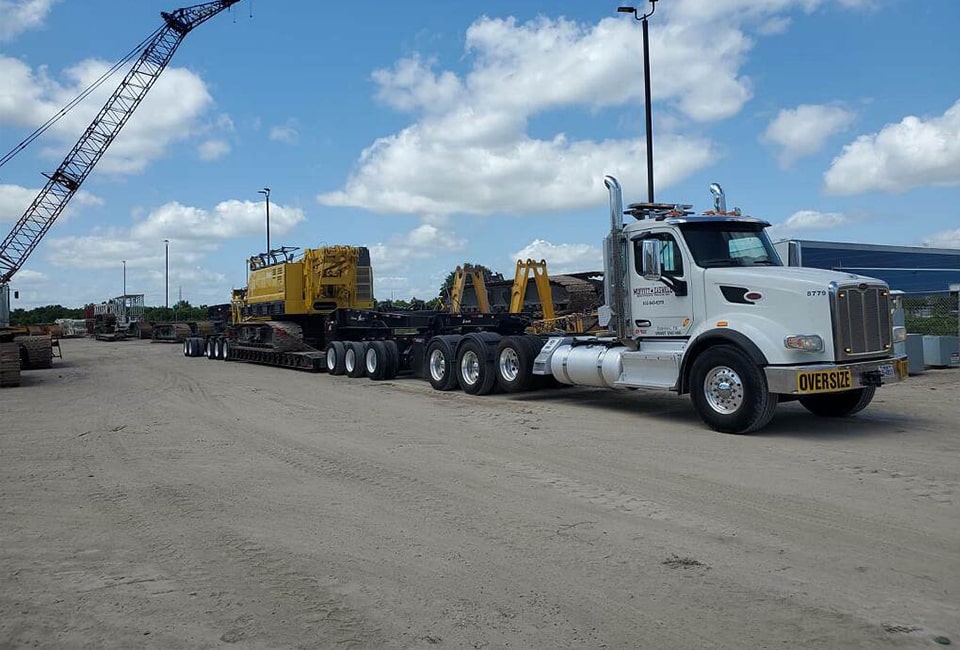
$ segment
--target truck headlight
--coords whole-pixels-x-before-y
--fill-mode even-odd
[[[824,349],[823,340],[819,335],[795,335],[784,338],[784,344],[786,348],[808,352],[819,352]]]
[[[907,329],[903,326],[893,326],[893,342],[902,342],[906,340],[907,334]]]

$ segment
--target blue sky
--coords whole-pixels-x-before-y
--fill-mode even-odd
[[[479,262],[510,276],[516,258],[545,258],[552,273],[600,269],[600,243],[608,223],[603,174],[618,175],[628,202],[646,199],[640,25],[605,1],[489,1],[411,0],[397,5],[285,0],[247,0],[192,31],[126,128],[12,283],[22,296],[13,307],[96,302],[121,294],[125,259],[127,289],[154,305],[164,301],[164,239],[170,239],[170,297],[205,305],[228,301],[230,289],[245,283],[245,259],[265,248],[263,186],[271,187],[271,239],[274,246],[364,245],[372,248],[377,298],[433,298],[445,274],[464,261]],[[651,26],[656,198],[710,208],[709,182],[723,184],[730,205],[773,222],[776,237],[960,248],[960,48],[956,44],[960,2],[944,0],[659,0]],[[161,24],[159,12],[190,4],[155,0],[0,0],[0,150],[7,151]],[[116,78],[0,171],[0,229],[7,233],[52,172],[120,80]]]

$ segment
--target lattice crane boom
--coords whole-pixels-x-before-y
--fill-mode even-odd
[[[141,55],[60,165],[52,174],[45,174],[48,181],[0,246],[0,285],[6,284],[20,268],[61,213],[139,105],[169,62],[185,36],[196,27],[241,0],[217,0],[162,13],[165,24],[145,46]]]

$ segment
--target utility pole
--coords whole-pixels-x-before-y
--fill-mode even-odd
[[[646,129],[646,143],[648,187],[648,203],[654,203],[653,143],[652,124],[652,109],[648,25],[648,18],[654,14],[657,0],[649,0],[652,9],[647,13],[640,16],[636,7],[624,6],[618,7],[618,13],[632,13],[636,19],[642,23],[642,31],[644,66]]]
[[[265,195],[266,203],[266,248],[267,258],[269,261],[271,248],[270,245],[270,187],[265,187],[257,192]]]
[[[164,239],[165,247],[165,308],[169,310],[169,239]]]
[[[124,298],[125,298],[127,294],[126,289],[126,260],[122,260],[123,268],[123,294]]]

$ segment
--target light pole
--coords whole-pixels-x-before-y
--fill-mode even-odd
[[[165,308],[169,310],[169,239],[164,239],[165,247]]]
[[[122,260],[123,268],[123,293],[124,299],[126,296],[126,260]]]
[[[649,45],[648,26],[648,18],[654,14],[657,0],[649,0],[652,9],[647,13],[640,16],[636,7],[624,6],[618,7],[618,13],[632,13],[636,20],[640,21],[642,25],[644,68],[646,127],[647,168],[648,184],[648,202],[654,203],[653,143],[652,126],[652,104],[651,95]]]
[[[264,194],[266,199],[266,243],[267,245],[266,252],[269,259],[270,251],[270,188],[266,187],[258,191],[258,193]]]

